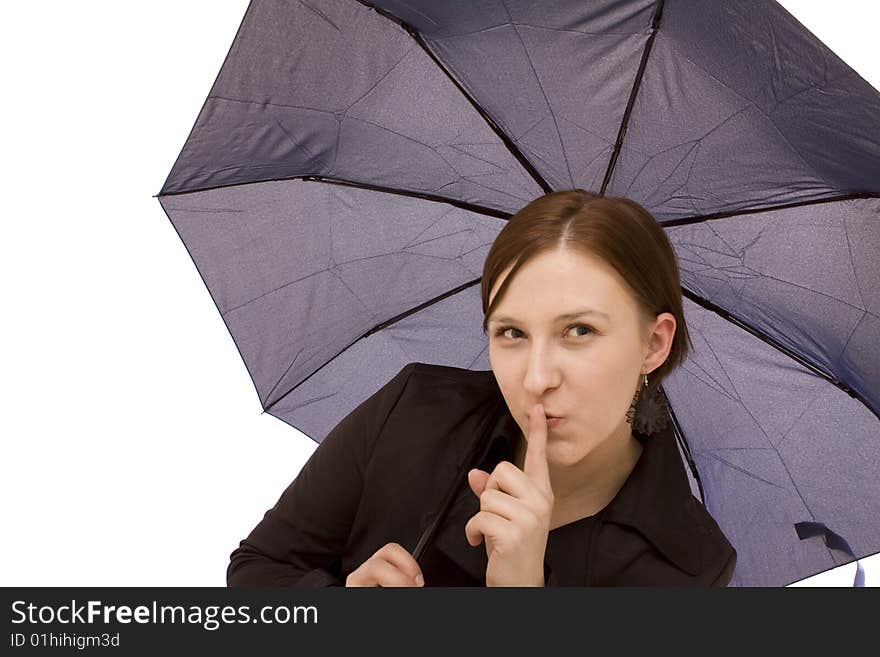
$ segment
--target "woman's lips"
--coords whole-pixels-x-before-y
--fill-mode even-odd
[[[548,427],[552,428],[557,426],[565,419],[562,417],[546,416],[547,418]]]

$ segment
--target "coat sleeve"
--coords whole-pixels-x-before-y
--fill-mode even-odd
[[[226,575],[228,587],[290,587],[345,586],[340,568],[340,557],[347,542],[363,489],[363,476],[377,438],[389,414],[398,401],[415,366],[412,362],[402,368],[391,380],[340,421],[325,437],[274,506],[231,554]]]

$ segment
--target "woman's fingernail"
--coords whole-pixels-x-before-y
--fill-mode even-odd
[[[422,575],[420,574],[419,574],[415,576],[415,583],[420,587],[424,585],[424,580]]]

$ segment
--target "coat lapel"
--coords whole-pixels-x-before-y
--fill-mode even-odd
[[[473,446],[473,441],[459,441],[456,446],[455,473],[455,492],[446,515],[434,537],[433,546],[474,579],[484,583],[488,560],[485,543],[472,547],[467,541],[464,528],[467,523],[480,509],[479,500],[468,485],[467,472],[475,466],[490,472],[501,460],[511,460],[516,439],[520,433],[520,429],[511,415],[499,392],[500,408],[490,420],[492,427],[490,431],[488,453],[480,462],[467,462]],[[425,529],[436,517],[441,509],[433,509],[422,516],[421,530]],[[497,406],[499,399],[492,399],[491,403]]]
[[[649,436],[635,432],[644,449],[636,465],[624,484],[603,512],[603,522],[614,522],[634,528],[668,559],[689,574],[696,575],[701,572],[703,565],[700,535],[707,533],[704,511],[696,498],[692,495],[671,425],[664,430]]]

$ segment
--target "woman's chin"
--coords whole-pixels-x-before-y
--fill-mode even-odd
[[[546,450],[548,463],[560,467],[564,467],[574,465],[583,459],[586,454],[582,449],[562,439],[552,440],[548,435],[548,441]]]

